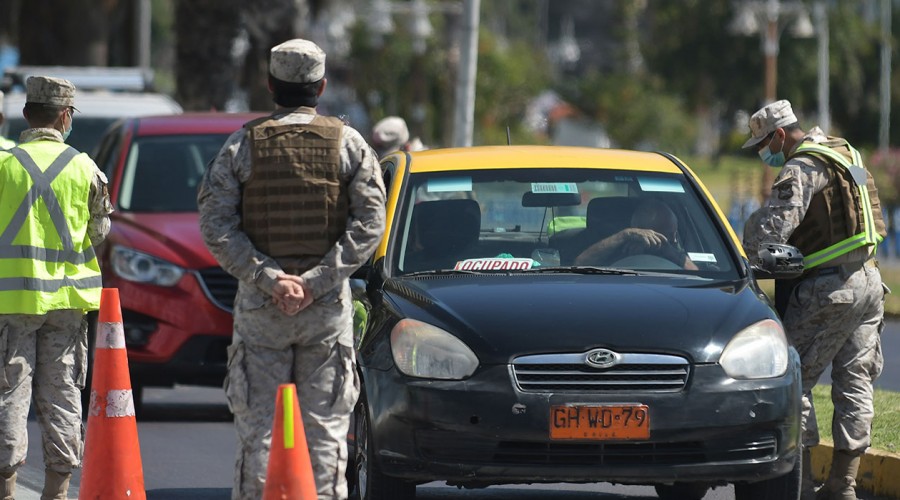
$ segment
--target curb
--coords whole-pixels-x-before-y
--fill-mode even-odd
[[[861,458],[860,468],[857,477],[857,488],[884,498],[900,499],[900,455],[870,448]],[[824,440],[817,446],[810,448],[813,474],[817,481],[824,482],[827,478],[830,469],[833,450],[833,443]]]

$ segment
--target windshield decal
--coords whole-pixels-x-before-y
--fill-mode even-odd
[[[692,262],[708,262],[713,263],[717,262],[715,255],[711,253],[688,252],[688,256]]]
[[[428,193],[447,192],[455,192],[459,191],[470,192],[472,191],[472,177],[457,177],[455,178],[450,178],[428,179],[426,189]]]
[[[536,193],[578,193],[577,183],[560,182],[556,183],[544,182],[539,182],[537,183],[531,183],[531,192]]]
[[[684,187],[678,179],[649,178],[639,177],[638,181],[641,188],[644,192],[661,192],[684,193]]]
[[[511,270],[529,270],[535,265],[535,261],[529,258],[506,258],[492,257],[490,258],[478,258],[468,259],[457,262],[454,268],[456,270],[478,271],[479,270],[488,271]]]

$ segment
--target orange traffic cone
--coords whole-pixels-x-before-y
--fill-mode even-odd
[[[102,291],[97,329],[94,362],[82,474],[79,492],[79,500],[116,499],[142,500],[146,498],[130,377],[123,330],[122,317],[118,289],[105,287]]]
[[[317,492],[310,459],[295,386],[294,384],[280,384],[276,398],[276,407],[266,481],[262,500],[317,500]]]

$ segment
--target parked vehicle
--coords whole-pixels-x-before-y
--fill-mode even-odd
[[[72,132],[66,142],[75,148],[93,156],[102,136],[113,122],[124,117],[182,113],[182,107],[168,95],[152,91],[152,75],[140,68],[70,67],[61,66],[21,66],[5,69],[3,89],[6,93],[3,110],[6,119],[4,136],[18,142],[20,133],[29,126],[21,113],[26,100],[25,82],[29,76],[39,75],[63,78],[72,81],[76,88],[76,113]]]
[[[221,386],[225,374],[226,352],[232,333],[232,307],[237,288],[236,280],[222,270],[207,249],[200,234],[196,200],[198,184],[209,161],[213,159],[229,135],[259,114],[190,113],[177,115],[136,117],[118,120],[104,137],[98,150],[97,163],[108,177],[111,200],[115,209],[110,234],[97,251],[105,287],[119,288],[124,330],[135,402],[139,406],[142,387],[179,384]]]
[[[668,154],[568,147],[504,146],[397,153],[381,161],[388,193],[387,231],[370,264],[356,274],[366,284],[355,288],[356,332],[362,389],[351,434],[349,477],[353,498],[364,500],[408,500],[415,497],[415,485],[437,480],[469,489],[507,483],[600,482],[654,485],[661,499],[701,499],[710,487],[733,483],[738,500],[799,498],[800,480],[800,366],[798,353],[788,345],[778,316],[756,282],[756,277],[794,277],[802,271],[802,255],[793,247],[773,244],[749,259],[712,196],[684,163]],[[665,204],[677,219],[677,231],[656,244],[667,252],[639,246],[606,262],[578,264],[579,255],[596,243],[637,224],[636,210],[645,203]]]

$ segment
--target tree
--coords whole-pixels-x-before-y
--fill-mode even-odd
[[[117,0],[107,0],[100,2],[89,0],[69,0],[62,2],[51,0],[28,0],[21,4],[18,13],[18,42],[21,64],[32,65],[81,65],[104,66],[108,64],[108,21],[119,6]]]
[[[224,110],[229,99],[235,91],[238,78],[238,65],[232,54],[240,29],[240,0],[178,0],[176,10],[175,22],[176,40],[176,100],[187,110]]]

